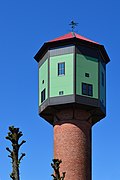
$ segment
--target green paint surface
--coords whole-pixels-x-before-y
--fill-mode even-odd
[[[102,63],[100,61],[100,99],[101,103],[105,106],[104,107],[106,106],[106,73],[104,68],[103,67]],[[104,87],[102,84],[102,72],[104,75]]]
[[[48,97],[48,59],[46,59],[46,60],[39,68],[39,107],[41,104],[41,92],[45,89],[46,89],[45,92],[46,92],[45,97],[46,100]],[[44,80],[44,84],[43,82]]]
[[[94,58],[79,54],[76,54],[76,94],[84,96],[87,96],[82,94],[82,81],[83,83],[92,84],[93,86],[93,96],[89,96],[90,98],[94,98],[98,99],[98,60]],[[89,73],[89,77],[85,77],[85,73]]]
[[[66,55],[62,55],[51,57],[50,58],[50,97],[53,97],[60,96],[59,93],[59,91],[63,91],[65,93],[62,95],[68,95],[73,94],[73,54],[64,54]],[[59,76],[58,75],[58,63],[62,63],[60,62],[65,62],[65,75]]]

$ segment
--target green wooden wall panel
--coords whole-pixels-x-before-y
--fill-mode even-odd
[[[73,53],[71,54],[60,55],[58,56],[50,57],[50,97],[54,97],[59,96],[59,91],[64,91],[64,95],[68,95],[73,94]],[[61,62],[65,62],[65,75],[61,76],[58,76],[58,63],[60,63]]]
[[[41,92],[45,89],[46,89],[45,92],[46,92],[45,97],[46,100],[48,97],[48,59],[46,59],[46,60],[39,68],[39,105],[41,105]],[[44,80],[44,84],[43,82]]]
[[[106,106],[106,72],[104,68],[103,67],[102,63],[100,61],[100,100],[103,105]],[[102,72],[104,76],[104,85],[102,85]]]
[[[92,84],[93,86],[93,96],[89,96],[90,98],[94,98],[98,99],[98,60],[95,58],[89,57],[84,55],[78,54],[76,54],[76,94],[84,96],[86,95],[82,95],[82,81],[83,83]],[[85,73],[89,73],[89,77],[85,77]]]

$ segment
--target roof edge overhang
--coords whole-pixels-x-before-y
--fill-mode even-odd
[[[84,45],[88,47],[95,48],[99,50],[101,55],[103,58],[106,64],[110,61],[110,59],[103,45],[102,45],[92,42],[85,40],[79,39],[75,37],[67,39],[66,39],[55,41],[50,41],[43,44],[43,46],[42,46],[34,57],[34,58],[37,62],[41,61],[39,60],[42,59],[42,58],[49,49],[55,48],[63,46],[72,45]]]

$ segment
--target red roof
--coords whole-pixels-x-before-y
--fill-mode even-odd
[[[91,42],[95,44],[100,44],[87,38],[76,33],[72,32],[69,33],[54,39],[48,42],[62,41],[63,40],[75,38],[85,41]]]
[[[41,47],[37,53],[34,58],[35,58],[38,63],[40,60],[46,52],[48,49],[57,47],[71,44],[72,43],[76,45],[81,43],[84,47],[84,45],[89,45],[89,47],[98,48],[104,58],[105,63],[108,63],[110,60],[106,51],[103,45],[100,44],[85,37],[73,32],[71,32],[69,33],[54,39],[50,41],[44,43],[42,47]]]

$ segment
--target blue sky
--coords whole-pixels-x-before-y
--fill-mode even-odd
[[[50,165],[53,157],[53,130],[52,126],[38,116],[38,73],[37,64],[33,58],[40,47],[44,42],[70,32],[69,22],[73,19],[80,24],[76,27],[76,32],[104,45],[110,57],[111,61],[107,66],[107,117],[98,123],[93,127],[92,154],[93,159],[92,163],[93,169],[93,180],[116,180],[120,179],[120,139],[120,127],[119,112],[120,108],[119,104],[120,98],[120,77],[119,73],[120,61],[119,57],[120,47],[120,23],[119,25],[120,12],[119,8],[120,4],[119,0],[114,1],[110,0],[103,0],[99,1],[93,0],[83,0],[85,1],[77,0],[71,1],[65,0],[57,1],[53,0],[49,1],[29,0],[20,1],[12,0],[1,0],[0,3],[0,71],[0,150],[0,180],[8,180],[11,172],[11,165],[10,160],[7,156],[8,152],[4,149],[11,144],[5,139],[9,126],[13,125],[20,128],[24,134],[23,138],[27,141],[21,149],[21,152],[26,152],[26,156],[22,162],[21,167],[21,180],[32,180],[36,179],[51,180],[52,169]]]

